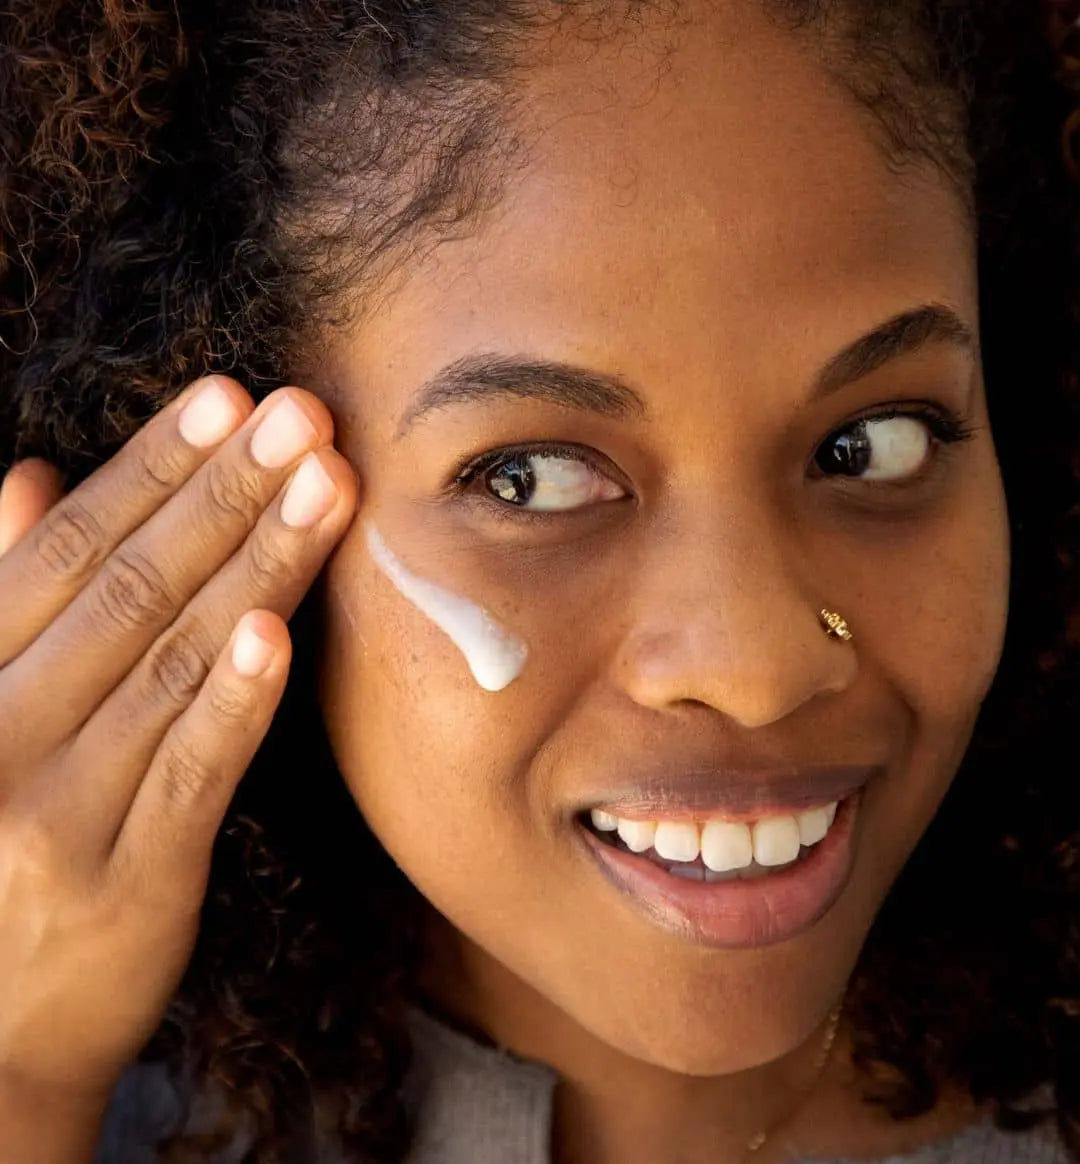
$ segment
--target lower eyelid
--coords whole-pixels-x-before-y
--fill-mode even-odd
[[[532,527],[541,532],[545,531],[565,530],[569,523],[579,524],[582,529],[590,529],[590,522],[602,520],[601,515],[616,507],[620,508],[629,498],[584,505],[564,510],[532,510],[514,506],[484,495],[472,494],[462,496],[460,500],[478,523],[515,530]]]

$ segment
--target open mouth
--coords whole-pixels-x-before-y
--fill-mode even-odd
[[[772,814],[743,821],[723,818],[650,820],[618,818],[597,808],[574,817],[585,848],[605,881],[646,920],[685,940],[717,948],[749,948],[786,940],[815,924],[839,899],[853,871],[855,827],[865,789],[860,787],[836,801],[802,810],[772,810]]]
[[[651,822],[621,820],[600,811],[586,812],[578,816],[579,824],[605,845],[646,860],[672,876],[699,882],[746,880],[769,876],[793,867],[804,861],[827,835],[836,817],[838,801],[820,808],[763,818],[759,821]]]
[[[797,857],[774,865],[762,865],[752,858],[749,864],[730,870],[716,871],[706,866],[700,852],[692,861],[673,860],[662,856],[650,845],[647,850],[634,851],[617,832],[598,829],[586,812],[577,818],[579,823],[601,842],[621,852],[630,853],[635,857],[643,858],[673,876],[680,876],[690,881],[734,881],[749,880],[786,870],[806,859],[813,850],[813,846],[800,844]]]

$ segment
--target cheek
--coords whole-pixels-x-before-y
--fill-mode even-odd
[[[907,702],[926,729],[956,727],[958,720],[970,725],[992,681],[1001,655],[1007,614],[1009,562],[1007,515],[996,467],[980,475],[981,485],[973,481],[962,500],[920,540],[920,548],[900,562],[884,581],[874,606],[878,640]]]
[[[865,577],[860,619],[865,620],[867,664],[872,684],[880,683],[887,699],[902,712],[904,725],[898,734],[897,776],[880,788],[880,811],[868,816],[867,861],[879,871],[875,880],[887,886],[928,825],[950,784],[968,746],[980,706],[993,680],[1003,645],[1008,605],[1009,555],[1007,515],[996,464],[990,456],[954,503],[898,554],[881,557],[872,577]]]
[[[519,676],[529,655],[525,642],[501,625],[491,613],[474,601],[409,570],[389,548],[376,528],[370,523],[365,526],[365,541],[372,559],[398,592],[446,635],[462,654],[476,683],[485,691],[501,691]]]
[[[329,567],[321,693],[328,731],[338,765],[360,809],[380,840],[420,889],[435,900],[470,859],[492,860],[494,849],[516,847],[551,827],[550,789],[536,756],[589,680],[588,660],[596,650],[575,625],[597,630],[595,621],[567,620],[565,599],[549,591],[521,586],[521,579],[502,589],[488,580],[456,581],[446,588],[479,599],[507,632],[527,644],[528,655],[521,673],[501,691],[486,691],[474,680],[463,654],[442,629],[390,585],[365,553],[337,559]]]

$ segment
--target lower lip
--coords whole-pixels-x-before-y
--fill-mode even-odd
[[[712,883],[691,881],[670,874],[647,859],[605,844],[579,822],[578,826],[604,876],[654,922],[699,944],[721,948],[752,948],[784,941],[805,930],[822,917],[841,895],[851,875],[854,823],[862,790],[842,801],[827,835],[794,866],[760,877]]]

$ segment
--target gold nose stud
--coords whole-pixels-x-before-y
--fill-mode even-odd
[[[835,637],[849,642],[853,637],[845,621],[839,614],[823,608],[819,613],[819,617],[826,632],[829,637]]]

